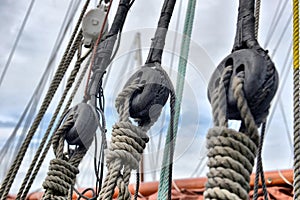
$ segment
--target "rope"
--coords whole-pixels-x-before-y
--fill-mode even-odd
[[[18,193],[17,198],[21,196],[25,198],[26,197],[31,186],[40,168],[40,166],[34,170],[38,170],[32,174],[32,173],[37,162],[42,152],[44,146],[45,146],[48,136],[49,136],[54,124],[55,123],[61,109],[69,91],[71,89],[76,77],[82,63],[90,53],[92,51],[88,51],[84,56],[80,58],[76,61],[75,66],[70,75],[70,76],[67,81],[66,87],[57,106],[53,115],[51,119],[45,134],[44,135],[33,160],[32,161],[21,186]],[[75,94],[73,92],[69,99],[69,100],[66,106],[63,113],[66,113],[66,111],[69,107],[71,102],[69,102],[73,100]],[[44,152],[47,153],[50,147],[50,144],[49,147],[45,148]],[[43,162],[45,158],[41,157],[39,162]],[[77,91],[78,87],[77,85],[77,90],[75,87],[73,91]],[[81,44],[81,39],[79,42],[78,40],[78,45]],[[24,193],[25,185],[26,186],[26,190]],[[78,56],[80,57],[80,52]],[[50,139],[49,143],[52,140]],[[31,179],[29,182],[29,178]],[[62,119],[59,120],[62,121]],[[32,176],[31,178],[29,177]]]
[[[177,44],[177,39],[179,30],[179,26],[181,17],[181,13],[183,1],[180,1],[179,7],[177,13],[178,11],[176,24],[175,31],[175,36],[173,40],[173,44],[171,57],[169,66],[170,66],[168,73],[170,77],[172,76],[174,59],[175,55],[175,52],[174,54]],[[159,152],[162,144],[163,130],[164,129],[160,129],[159,135],[158,144],[156,148],[156,152]],[[159,157],[159,156],[152,154],[152,162],[149,163],[154,163],[155,168],[156,167],[158,167]],[[162,128],[165,123],[166,119],[166,110],[164,110],[162,114],[161,126]],[[156,180],[156,172],[154,172],[153,175],[153,180]],[[154,144],[149,145],[152,146],[154,146]],[[153,143],[153,140],[150,141]],[[151,152],[150,148],[149,151]]]
[[[209,130],[207,137],[208,159],[208,163],[209,171],[207,175],[208,179],[206,186],[206,190],[204,194],[205,199],[248,199],[248,193],[250,189],[249,185],[250,177],[254,163],[258,142],[258,131],[253,117],[244,95],[243,89],[244,77],[243,72],[233,78],[232,88],[234,96],[237,102],[237,106],[239,110],[245,126],[245,133],[238,132],[227,127],[226,110],[226,94],[228,89],[230,77],[232,72],[232,67],[230,66],[225,69],[221,77],[219,86],[214,93],[212,100],[212,105],[215,127]]]
[[[255,38],[259,37],[258,36],[259,24],[260,10],[261,4],[261,0],[256,0],[255,11]]]
[[[67,118],[64,123],[53,136],[52,141],[54,151],[56,158],[50,162],[49,170],[46,178],[43,184],[44,189],[46,190],[43,196],[43,199],[64,199],[68,196],[69,191],[73,186],[75,184],[76,176],[79,173],[78,166],[88,149],[92,141],[89,142],[89,144],[85,144],[85,147],[78,147],[74,150],[67,156],[64,152],[64,147],[65,135],[73,126],[75,122],[73,114],[70,114]]]
[[[142,84],[138,84],[136,80],[132,84],[127,86],[118,96],[115,103],[115,106],[119,115],[119,121],[113,127],[112,134],[111,145],[108,151],[106,159],[108,171],[103,185],[100,194],[99,200],[111,200],[116,186],[119,188],[119,194],[118,199],[131,199],[131,196],[128,187],[130,177],[132,169],[138,169],[139,165],[139,162],[141,159],[143,151],[149,139],[146,133],[150,128],[154,124],[158,118],[160,113],[153,117],[150,124],[146,126],[137,126],[133,125],[129,119],[129,102],[130,98],[134,91],[140,89],[145,86]]]
[[[90,0],[87,1],[82,11],[69,42],[65,51],[62,59],[60,63],[49,88],[39,111],[26,137],[20,149],[16,158],[10,168],[3,182],[2,182],[0,190],[1,200],[4,200],[8,194],[12,184],[14,180],[22,162],[25,154],[31,141],[31,140],[35,133],[45,113],[51,102],[56,91],[74,55],[77,48],[72,45],[86,9]]]
[[[51,146],[51,138],[50,140],[46,146],[34,170],[34,171],[31,176],[23,193],[22,198],[22,199],[26,197],[32,185],[35,178],[38,173],[41,166]],[[88,67],[88,62],[79,78],[77,83],[72,93],[69,98],[68,103],[67,101],[64,111],[61,113],[67,113],[67,111],[68,111],[72,101],[83,79]],[[60,117],[59,122],[60,122],[54,130],[56,130],[53,132],[56,132],[58,130],[59,126],[63,120],[64,116],[64,114]],[[49,130],[47,130],[45,134],[47,134],[48,131],[51,131]]]
[[[264,138],[266,126],[266,122],[264,122],[262,126],[261,133],[258,150],[257,157],[257,164],[254,187],[253,200],[257,200],[258,198],[259,177],[260,175],[261,179],[262,185],[264,197],[265,200],[268,200],[268,194],[265,180],[263,167],[262,163],[262,159],[261,155],[262,153],[262,149]]]
[[[294,199],[299,199],[300,195],[300,141],[300,121],[299,116],[300,110],[299,103],[299,98],[300,94],[299,89],[300,84],[299,81],[299,0],[293,0],[293,57],[294,79],[294,184],[293,182],[294,190]]]
[[[197,0],[189,0],[187,9],[186,13],[185,22],[182,40],[180,58],[178,66],[178,71],[176,87],[176,93],[177,95],[176,102],[174,98],[175,109],[174,116],[174,131],[169,130],[167,135],[166,140],[163,159],[162,168],[160,176],[160,181],[158,193],[158,199],[171,199],[172,177],[172,169],[173,157],[174,149],[170,149],[175,145],[178,128],[178,124],[183,94],[184,84],[188,57],[190,44],[190,40],[192,32],[195,11],[196,5]]]
[[[31,177],[24,192],[23,193],[22,198],[25,198],[28,193],[33,182],[44,160],[51,146],[51,140],[53,139],[50,139],[45,148],[32,175],[31,176]],[[73,100],[75,95],[84,76],[88,68],[89,62],[88,62],[85,67],[70,97],[69,98],[68,103],[67,101],[64,111],[61,113],[65,113],[60,117],[57,127],[54,130],[55,133],[59,128],[59,126],[62,122],[64,118],[64,114],[68,111],[72,101]],[[46,133],[49,131],[51,130],[47,130]]]
[[[24,137],[20,137],[20,139],[17,144],[13,145],[11,141],[15,138],[18,131],[26,116],[27,115],[26,119],[25,124],[30,124],[33,119],[36,112],[36,108],[44,90],[45,85],[48,78],[50,74],[50,70],[53,70],[53,61],[56,59],[57,53],[61,46],[63,40],[66,34],[64,34],[69,27],[71,19],[70,15],[73,16],[74,12],[78,8],[79,4],[72,1],[69,5],[61,27],[58,36],[57,34],[57,39],[53,48],[48,62],[41,78],[35,89],[31,98],[27,104],[21,116],[9,138],[3,147],[0,152],[0,165],[4,160],[8,166],[10,162],[6,161],[8,160],[2,157],[10,150],[11,146],[19,147],[14,149],[13,155],[16,155],[24,139],[29,128],[29,126],[25,129],[23,126],[22,134]],[[75,4],[75,6],[72,5]]]

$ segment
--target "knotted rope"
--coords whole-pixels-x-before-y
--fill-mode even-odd
[[[75,122],[73,114],[70,114],[67,118],[64,123],[57,131],[53,137],[52,142],[54,151],[56,158],[51,160],[48,173],[46,178],[43,184],[44,189],[46,190],[44,194],[43,199],[57,200],[61,200],[66,199],[71,188],[75,185],[76,176],[79,172],[78,167],[80,163],[87,151],[90,144],[86,144],[86,146],[78,147],[72,152],[67,155],[64,152],[64,147],[65,135],[73,126]]]
[[[141,159],[143,151],[146,146],[146,143],[150,140],[146,133],[150,128],[157,120],[160,113],[156,113],[156,115],[152,116],[150,124],[143,126],[137,126],[131,123],[129,116],[129,102],[130,98],[134,91],[141,89],[143,86],[143,84],[137,84],[137,81],[133,81],[133,83],[124,89],[118,96],[115,103],[115,106],[119,115],[119,121],[113,127],[112,134],[111,145],[108,151],[106,159],[108,171],[103,185],[101,191],[100,195],[99,200],[111,200],[116,186],[119,188],[119,194],[118,199],[131,199],[131,195],[128,189],[129,179],[130,179],[131,171],[139,168],[139,162]]]
[[[205,199],[222,199],[234,200],[247,199],[249,198],[248,193],[250,189],[249,185],[250,177],[254,163],[259,139],[258,130],[244,94],[243,90],[244,76],[243,72],[234,77],[233,80],[232,88],[237,104],[243,123],[245,129],[244,133],[236,131],[227,127],[226,109],[227,102],[226,95],[229,85],[230,77],[232,73],[232,65],[225,68],[220,80],[219,85],[214,94],[212,101],[213,112],[215,127],[209,130],[207,137],[208,159],[208,163],[209,171],[207,175],[208,179],[206,186],[206,190],[204,194]]]

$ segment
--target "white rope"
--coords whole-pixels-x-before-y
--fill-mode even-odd
[[[146,133],[159,117],[160,113],[159,112],[156,116],[152,116],[150,124],[146,126],[137,126],[132,123],[129,118],[129,101],[134,91],[142,88],[144,84],[137,84],[138,80],[134,80],[132,84],[127,86],[118,96],[115,103],[115,106],[119,115],[119,121],[113,126],[111,144],[109,150],[108,150],[106,159],[108,170],[104,183],[102,187],[100,195],[98,200],[111,200],[116,186],[119,190],[118,199],[131,199],[131,195],[128,189],[129,179],[130,179],[131,171],[135,169],[138,169],[140,160],[141,160],[143,151],[149,139]]]

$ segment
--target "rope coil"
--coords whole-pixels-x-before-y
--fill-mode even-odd
[[[211,189],[206,191],[205,196],[206,199],[218,199],[220,196],[219,192],[225,190],[238,196],[242,199],[248,199],[248,193],[250,189],[249,185],[250,177],[254,163],[256,150],[255,145],[246,135],[225,127],[216,127],[209,130],[207,137],[208,159],[208,165],[210,169],[208,176],[208,182],[206,183],[206,187]],[[233,199],[232,197],[228,199]]]
[[[52,193],[58,196],[67,196],[68,193],[70,188],[70,185],[74,185],[76,176],[79,172],[78,168],[65,161],[61,159],[52,159],[50,163],[49,171],[45,180],[43,184],[43,186],[47,191],[44,198],[46,199],[50,197]]]
[[[131,195],[128,189],[129,179],[130,179],[131,171],[135,169],[138,169],[140,160],[141,160],[143,151],[146,146],[146,143],[150,140],[146,133],[150,128],[157,120],[160,114],[161,113],[157,113],[157,115],[151,117],[151,122],[144,126],[137,126],[132,124],[129,118],[129,101],[132,94],[137,90],[139,90],[145,86],[142,84],[138,84],[138,80],[134,80],[133,83],[124,88],[122,92],[118,96],[115,103],[115,106],[119,115],[119,121],[113,127],[112,134],[111,145],[107,153],[106,159],[108,170],[104,183],[102,187],[100,195],[99,200],[108,200],[112,199],[115,187],[117,186],[120,191],[119,194],[118,199],[131,199]]]
[[[229,88],[229,83],[232,72],[232,65],[225,68],[219,81],[219,85],[215,90],[212,100],[213,115],[215,127],[210,129],[207,136],[208,162],[209,171],[207,175],[208,179],[206,186],[206,190],[204,194],[205,199],[220,199],[224,200],[239,199],[247,199],[249,198],[248,194],[250,189],[249,183],[256,156],[259,138],[257,127],[253,116],[252,115],[243,91],[244,76],[244,72],[241,72],[233,78],[232,88]],[[228,120],[226,116],[227,102],[227,95],[228,89],[232,89],[236,100],[238,109],[243,120],[240,132],[235,130],[228,128]]]
[[[54,152],[56,158],[50,162],[49,170],[46,178],[43,184],[44,189],[46,190],[43,199],[65,199],[68,195],[70,190],[74,185],[76,180],[76,176],[79,172],[78,167],[81,161],[88,150],[88,148],[92,141],[86,146],[81,147],[77,147],[67,156],[64,152],[64,148],[65,136],[74,124],[74,114],[70,114],[67,118],[64,123],[57,131],[53,136],[52,141]]]

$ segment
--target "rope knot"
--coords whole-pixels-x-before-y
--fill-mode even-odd
[[[107,162],[108,164],[116,160],[120,159],[124,165],[129,165],[133,169],[137,169],[139,165],[139,161],[141,160],[141,156],[145,147],[147,142],[149,141],[149,137],[146,135],[146,131],[143,130],[139,127],[133,125],[129,122],[119,122],[113,125],[111,146],[108,153],[107,158]]]
[[[73,166],[69,163],[68,162],[61,159],[54,159],[50,161],[49,172],[48,170],[47,176],[43,184],[44,189],[46,189],[46,193],[51,194],[55,194],[55,196],[66,196],[68,193],[70,186],[75,184],[75,180],[76,176],[79,172],[78,168]]]

